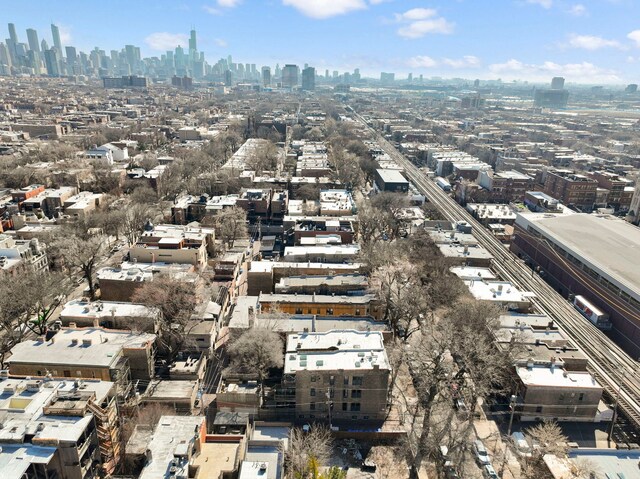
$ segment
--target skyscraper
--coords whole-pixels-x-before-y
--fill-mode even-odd
[[[294,64],[286,64],[282,70],[282,83],[283,87],[289,88],[293,88],[297,87],[298,83],[298,66]]]
[[[13,23],[9,23],[8,26],[8,27],[10,38],[16,45],[18,43],[18,39],[15,26]]]
[[[66,52],[67,74],[79,74],[80,72],[77,62],[77,53],[75,47],[71,46],[65,47]]]
[[[57,54],[57,49],[54,47],[44,51],[44,56],[47,73],[49,76],[56,77],[60,76],[59,66],[59,62]]]
[[[192,51],[197,51],[196,32],[193,28],[190,32],[189,46],[189,50]]]
[[[302,72],[302,90],[309,91],[315,91],[315,67],[306,67]]]
[[[556,90],[562,90],[564,87],[565,79],[562,77],[553,77],[552,80],[551,85],[551,89]]]
[[[61,42],[59,30],[58,26],[51,24],[51,28],[53,43],[57,51],[59,56],[59,60],[63,58],[64,58],[64,56],[63,52],[64,52]]]
[[[40,52],[40,48],[39,44],[37,31],[34,29],[27,29],[26,31],[28,40],[29,48],[35,52],[39,53]]]
[[[262,78],[263,86],[267,87],[271,85],[271,72],[270,67],[266,66],[263,66],[261,70],[262,74]]]

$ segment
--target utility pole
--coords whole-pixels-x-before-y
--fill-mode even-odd
[[[507,436],[510,436],[514,417],[515,411],[515,407],[517,399],[517,395],[511,395],[510,399],[510,403],[509,403],[511,411],[510,414],[510,418],[507,432]]]

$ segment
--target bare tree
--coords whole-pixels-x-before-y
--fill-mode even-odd
[[[377,269],[371,276],[371,284],[378,297],[384,309],[384,320],[388,322],[393,332],[405,342],[416,332],[420,329],[421,319],[427,312],[429,304],[426,292],[419,282],[419,275],[414,265],[405,260],[400,259],[393,263],[387,264]]]
[[[223,211],[212,218],[215,226],[217,236],[224,242],[227,247],[233,247],[236,240],[248,237],[247,236],[247,222],[245,209],[236,206],[229,208],[225,208]]]
[[[129,246],[131,246],[135,244],[144,228],[146,223],[150,218],[150,209],[147,205],[141,204],[130,204],[124,211],[122,215],[122,231],[128,242]]]
[[[528,461],[524,473],[524,477],[531,479],[536,479],[541,477],[545,477],[548,473],[548,469],[543,459],[546,454],[551,454],[561,458],[565,458],[568,450],[568,439],[556,422],[552,421],[545,421],[534,426],[525,429],[524,433],[534,445],[532,458]]]
[[[314,424],[306,431],[298,427],[290,428],[288,446],[284,453],[285,468],[289,476],[294,478],[305,479],[312,477],[313,470],[315,465],[316,470],[324,465],[329,461],[332,452],[333,442],[330,430],[325,425]]]
[[[72,231],[61,237],[47,248],[47,253],[62,260],[64,267],[71,272],[75,269],[79,269],[88,284],[90,299],[95,299],[96,288],[94,283],[96,268],[99,261],[106,249],[104,239],[101,235],[92,235],[87,232],[83,234],[81,230],[77,229]]]
[[[132,302],[146,305],[156,313],[151,325],[146,319],[141,319],[132,325],[141,330],[153,330],[153,325],[159,338],[160,344],[169,360],[173,360],[177,354],[187,343],[187,337],[190,331],[198,323],[191,320],[196,307],[196,296],[195,285],[190,282],[178,281],[166,276],[157,276],[151,281],[145,282],[141,287],[137,288],[132,297]]]
[[[270,369],[283,366],[284,362],[284,343],[280,336],[275,332],[265,328],[255,327],[245,331],[238,337],[232,341],[228,348],[230,359],[229,371],[240,373],[254,373],[261,387],[263,398],[264,396],[264,389],[263,385],[264,381],[268,376]]]

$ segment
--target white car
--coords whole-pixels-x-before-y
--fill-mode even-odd
[[[481,465],[489,465],[490,461],[487,450],[481,440],[475,440],[473,446],[477,462]]]
[[[514,432],[511,436],[514,446],[518,454],[523,457],[532,457],[532,449],[524,434],[521,432]]]

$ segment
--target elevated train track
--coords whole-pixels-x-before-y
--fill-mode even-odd
[[[618,346],[592,323],[586,319],[565,299],[512,253],[487,230],[469,213],[442,190],[422,171],[408,160],[392,145],[371,128],[362,117],[354,112],[355,117],[375,136],[380,145],[399,165],[403,167],[408,178],[442,213],[450,221],[465,221],[473,226],[473,234],[482,246],[495,257],[492,267],[503,279],[510,281],[524,290],[530,291],[536,294],[533,302],[538,311],[545,314],[563,329],[588,359],[588,369],[600,383],[611,398],[617,400],[619,410],[623,412],[635,430],[640,430],[640,383],[639,364]],[[627,433],[627,441],[638,442],[638,435]]]

